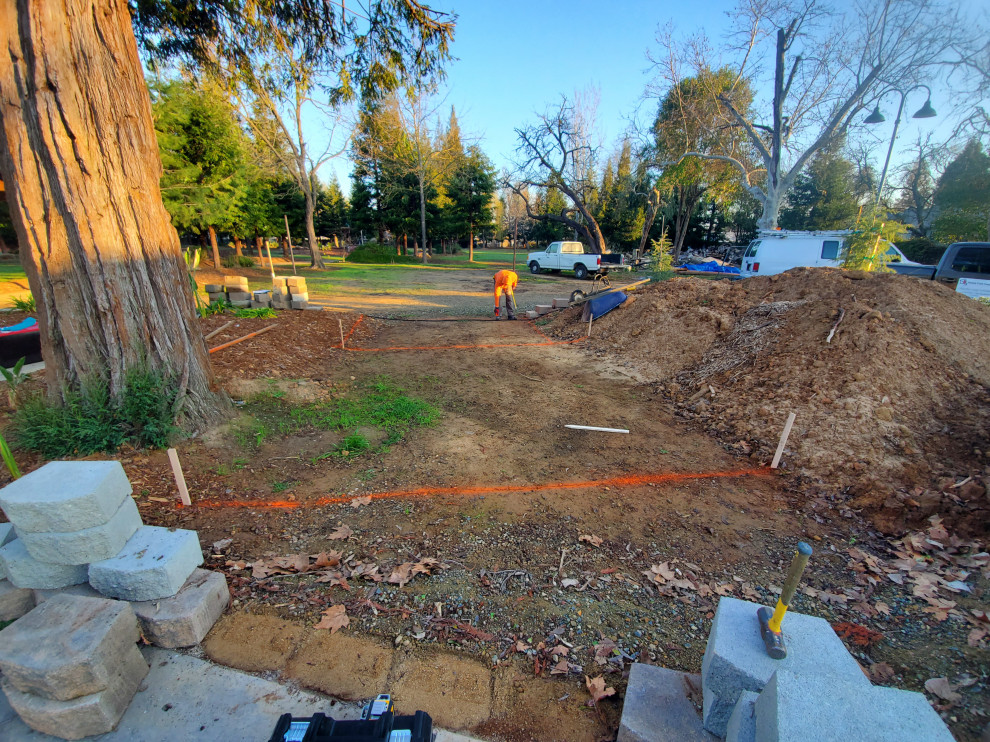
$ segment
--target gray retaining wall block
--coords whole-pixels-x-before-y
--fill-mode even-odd
[[[54,596],[63,594],[65,595],[98,598],[103,599],[104,597],[87,583],[83,583],[72,586],[53,590],[51,589],[36,589],[32,591],[36,605],[40,605]]]
[[[150,669],[139,650],[133,645],[132,651],[120,661],[107,687],[101,691],[65,701],[48,699],[20,691],[6,681],[1,684],[11,706],[27,725],[38,731],[65,739],[73,740],[109,732],[116,726]]]
[[[700,676],[635,662],[631,667],[623,707],[617,742],[714,742],[715,738],[703,729],[700,716],[689,697],[700,685]]]
[[[219,618],[229,603],[230,595],[225,575],[197,568],[175,596],[159,600],[136,602],[131,604],[146,639],[157,646],[168,648],[186,647],[199,644]]]
[[[69,565],[81,565],[109,558],[117,554],[142,524],[138,509],[133,499],[127,496],[114,515],[104,524],[80,530],[67,532],[25,532],[19,529],[18,534],[29,554],[39,561]]]
[[[782,669],[797,673],[832,676],[869,687],[869,681],[826,620],[816,617],[789,611],[781,625],[789,655],[780,661],[768,656],[760,634],[757,613],[759,604],[723,596],[719,601],[702,664],[704,728],[720,737],[724,737],[728,720],[742,691],[761,691],[775,671]]]
[[[0,547],[17,538],[16,533],[11,523],[0,523]]]
[[[0,579],[0,622],[14,621],[29,612],[35,605],[34,591],[28,589],[15,587],[8,579]]]
[[[64,595],[55,595],[0,632],[0,666],[5,682],[20,692],[54,700],[65,701],[106,690],[118,675],[121,664],[140,651],[136,646],[139,636],[137,621],[129,604],[122,601]]]
[[[116,512],[133,490],[120,463],[116,461],[53,461],[0,489],[0,506],[21,535],[25,532],[63,532],[81,530],[105,524]]]
[[[755,704],[760,694],[750,691],[743,691],[730,716],[727,726],[725,742],[755,742],[756,734]]]
[[[922,694],[897,689],[850,683],[833,676],[798,675],[784,670],[777,670],[756,701],[756,738],[762,742],[848,742],[852,740],[867,742],[952,742],[954,738],[944,723]]]
[[[91,564],[89,570],[90,584],[105,596],[132,601],[146,601],[175,596],[197,566],[203,563],[202,551],[195,531],[148,526],[139,528],[117,555]]]
[[[36,560],[27,551],[21,539],[15,539],[0,549],[0,567],[15,587],[31,589],[58,589],[86,582],[88,578],[88,565],[58,565]]]

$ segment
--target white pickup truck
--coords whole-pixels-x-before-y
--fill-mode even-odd
[[[527,260],[530,273],[538,274],[545,270],[556,272],[563,270],[573,271],[576,279],[583,279],[592,273],[607,273],[610,269],[619,267],[609,263],[605,255],[588,253],[583,243],[574,241],[560,241],[551,243],[544,251],[528,253]]]

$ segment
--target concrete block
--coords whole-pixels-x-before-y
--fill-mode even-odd
[[[306,278],[299,276],[293,276],[285,278],[286,284],[290,289],[290,290],[298,288],[301,290],[305,290],[306,284]]]
[[[0,566],[10,582],[18,588],[37,589],[58,589],[86,582],[88,578],[88,565],[58,565],[39,561],[30,556],[19,538],[0,548]]]
[[[89,564],[89,583],[105,596],[132,601],[156,600],[176,595],[197,566],[203,563],[203,556],[196,531],[149,526],[140,527],[115,556]]]
[[[726,725],[742,691],[761,691],[775,671],[782,669],[800,674],[813,674],[840,678],[869,688],[869,683],[859,666],[825,619],[789,611],[782,625],[788,652],[786,659],[774,660],[768,656],[760,634],[757,616],[758,604],[723,596],[718,605],[702,664],[704,727],[721,738],[725,735]]]
[[[244,291],[238,290],[229,290],[228,297],[232,303],[236,302],[251,301],[253,295],[245,290]]]
[[[307,304],[307,306],[303,307],[303,310],[310,311],[324,311],[324,307],[320,305]]]
[[[552,301],[552,307],[555,309],[567,308],[570,304],[570,298],[553,298]]]
[[[251,292],[254,301],[267,301],[271,299],[272,295],[272,290],[258,290]]]
[[[39,732],[71,740],[107,733],[114,729],[149,671],[149,667],[137,647],[132,645],[131,651],[120,661],[104,690],[68,700],[54,700],[19,691],[7,680],[1,684],[11,706],[26,724]]]
[[[133,491],[120,463],[116,461],[56,461],[48,464],[16,480],[0,490],[0,505],[19,532],[62,532],[80,530],[105,524]]]
[[[273,277],[273,287],[281,287],[284,289],[287,285],[288,279],[285,277]]]
[[[551,305],[535,305],[534,309],[538,315],[543,315],[548,313],[553,310]]]
[[[726,731],[725,742],[755,742],[756,734],[755,704],[759,695],[751,691],[744,691],[740,696],[730,716]]]
[[[127,541],[142,524],[140,515],[134,500],[127,496],[114,515],[102,525],[74,531],[36,533],[19,531],[20,540],[31,556],[40,561],[70,565],[81,565],[108,558],[118,553]]]
[[[535,319],[539,317],[539,313],[533,310],[529,310],[525,312],[525,316],[529,319]]]
[[[14,621],[29,612],[35,605],[35,599],[33,591],[29,589],[15,587],[9,580],[0,579],[0,622]]]
[[[16,533],[11,523],[0,523],[0,548],[16,538]]]
[[[59,589],[36,589],[32,591],[34,599],[36,605],[39,605],[57,595],[62,595],[77,596],[103,599],[104,597],[87,582]]]
[[[630,669],[628,685],[625,696],[617,742],[659,742],[669,740],[688,742],[714,742],[715,738],[703,729],[701,717],[689,696],[700,691],[700,676],[635,662]]]
[[[302,301],[309,302],[309,296],[307,291],[297,291],[293,290],[291,294],[291,301]]]
[[[762,742],[804,742],[812,739],[824,742],[854,740],[868,740],[872,742],[952,742],[953,736],[944,723],[922,694],[903,690],[851,683],[833,676],[800,675],[779,669],[771,678],[755,703],[756,717],[756,738]]]
[[[300,310],[308,308],[308,301],[298,301],[294,299],[291,302],[291,308],[295,310]]]
[[[238,308],[249,308],[251,304],[251,300],[232,300],[231,298],[230,302],[233,307]]]
[[[20,692],[55,700],[64,701],[99,692],[109,687],[119,671],[120,664],[136,653],[140,657],[136,644],[139,637],[137,621],[129,604],[125,602],[57,594],[0,632],[0,669],[6,682]]]
[[[208,294],[208,299],[210,303],[219,302],[224,302],[228,300],[226,294],[221,292],[222,293],[212,293]]]
[[[268,301],[261,301],[253,300],[249,302],[250,308],[271,308],[272,302]]]
[[[230,600],[230,595],[226,580],[222,573],[196,569],[175,596],[155,601],[135,602],[131,604],[145,638],[153,644],[167,648],[186,647],[199,644],[220,617]]]
[[[234,286],[248,286],[248,278],[243,276],[224,276],[224,286],[228,288]]]
[[[203,289],[208,293],[222,293],[224,290],[224,286],[221,284],[206,284]]]

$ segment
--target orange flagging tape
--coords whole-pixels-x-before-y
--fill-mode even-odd
[[[479,344],[464,344],[440,346],[396,346],[380,348],[364,348],[344,347],[343,349],[349,352],[377,352],[434,350],[469,349],[483,349],[517,347],[535,347],[570,344],[584,340],[584,335],[570,340],[560,341],[551,339],[540,330],[530,323],[539,335],[545,338],[547,342],[525,343]],[[361,314],[351,327],[345,338],[345,346],[358,325],[363,321],[365,315]],[[333,347],[341,348],[339,344]]]
[[[193,505],[205,508],[294,509],[345,503],[364,496],[373,499],[398,499],[443,496],[473,496],[487,494],[557,490],[584,489],[611,486],[632,486],[652,484],[663,484],[701,479],[770,476],[773,472],[766,468],[702,473],[676,473],[631,475],[601,480],[520,485],[451,487],[428,487],[358,495],[328,496],[305,502],[256,500],[248,501],[202,501]]]

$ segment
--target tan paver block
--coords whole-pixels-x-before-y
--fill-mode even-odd
[[[305,687],[347,700],[362,700],[371,698],[385,691],[394,651],[371,640],[342,634],[332,634],[323,630],[313,630],[286,665],[285,674]]]
[[[491,672],[480,663],[449,653],[438,653],[431,657],[418,657],[408,656],[402,659],[392,674],[391,692],[396,701],[399,713],[410,714],[421,709],[430,714],[437,726],[455,729],[467,729],[489,719],[491,715]]]
[[[269,616],[236,613],[222,618],[202,643],[205,652],[209,658],[220,664],[250,672],[271,671],[281,671],[304,638],[306,629],[300,624]]]

